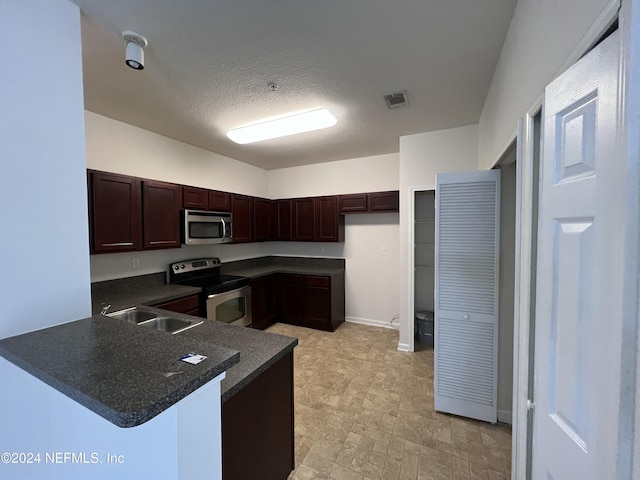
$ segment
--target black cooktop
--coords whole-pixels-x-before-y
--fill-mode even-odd
[[[209,258],[207,259],[198,259],[179,262],[170,265],[169,269],[170,273],[170,283],[174,284],[198,287],[202,288],[205,294],[226,292],[249,285],[250,279],[246,277],[222,274],[220,273],[221,261],[217,258]]]

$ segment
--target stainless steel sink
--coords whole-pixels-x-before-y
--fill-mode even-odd
[[[177,333],[195,325],[193,323],[185,320],[169,317],[158,317],[139,324],[141,326],[150,328],[165,332],[173,333]]]
[[[138,324],[157,318],[157,314],[152,313],[140,310],[134,307],[128,309],[122,310],[108,314],[109,317],[122,319]]]
[[[195,321],[164,316],[158,316],[157,314],[137,309],[136,307],[126,309],[108,314],[109,317],[122,319],[144,327],[174,334],[181,332],[201,324],[202,321]]]

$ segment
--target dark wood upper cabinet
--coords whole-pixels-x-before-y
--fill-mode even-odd
[[[288,198],[283,200],[277,200],[276,203],[277,217],[275,225],[276,227],[275,240],[287,241],[292,240],[292,201]]]
[[[386,191],[384,192],[378,192],[362,193],[341,195],[338,197],[339,207],[340,214],[358,213],[399,212],[399,191]]]
[[[368,212],[368,196],[365,192],[360,194],[339,195],[339,209],[340,213],[363,212]]]
[[[228,212],[232,212],[231,199],[232,195],[230,193],[217,191],[209,191],[209,209],[213,211]]]
[[[344,241],[344,217],[339,215],[338,206],[338,198],[335,196],[328,196],[315,198],[315,233],[314,240],[321,242],[337,242]]]
[[[205,189],[193,187],[184,186],[182,189],[183,194],[182,195],[183,200],[182,204],[184,209],[205,210],[209,210],[209,191]]]
[[[381,212],[385,211],[390,212],[399,212],[399,191],[389,191],[387,192],[377,192],[369,193],[369,209],[373,212]]]
[[[140,179],[121,175],[99,172],[89,172],[89,199],[91,246],[92,253],[104,253],[142,250],[141,185]]]
[[[297,241],[315,241],[315,198],[301,198],[292,200],[292,223],[293,231],[292,240]]]
[[[271,201],[266,199],[256,198],[255,197],[254,202],[254,241],[266,241],[271,239],[270,230],[270,220],[271,216],[270,209]]]
[[[231,194],[231,203],[233,219],[233,242],[235,243],[250,242],[254,240],[254,231],[253,227],[254,217],[253,209],[254,205],[254,198],[249,196]]]
[[[180,248],[181,244],[180,240],[179,213],[182,203],[182,189],[179,185],[149,180],[142,180],[143,228],[144,249]]]

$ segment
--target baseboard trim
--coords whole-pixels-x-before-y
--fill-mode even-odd
[[[357,317],[352,317],[346,316],[345,321],[347,322],[366,325],[371,326],[386,328],[395,329],[399,329],[399,325],[389,322],[379,320],[369,319]]]
[[[397,346],[398,351],[408,352],[412,352],[414,351],[410,348],[409,344],[403,343],[398,343],[398,348]]]
[[[511,425],[512,423],[512,412],[510,411],[502,410],[498,410],[497,413],[497,418],[498,422],[503,423],[505,423]]]

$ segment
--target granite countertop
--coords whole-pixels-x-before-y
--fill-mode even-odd
[[[119,427],[132,427],[148,421],[240,361],[240,352],[199,338],[195,335],[174,335],[145,328],[123,320],[100,316],[88,318],[0,340],[0,355],[16,365]],[[196,365],[189,364],[179,359],[190,352],[206,355],[207,359]],[[182,372],[171,376],[170,372]]]
[[[310,275],[322,275],[331,276],[344,273],[345,269],[345,259],[301,257],[268,256],[251,259],[241,261],[231,262],[223,264],[223,273],[248,277],[253,279],[272,274],[280,273]]]
[[[272,274],[281,273],[290,274],[313,275],[333,276],[344,272],[344,268],[328,268],[305,266],[279,265],[266,265],[264,266],[259,266],[233,269],[229,269],[224,273],[248,277],[254,279]]]
[[[235,350],[240,352],[240,361],[228,369],[225,377],[221,383],[221,398],[222,402],[227,400],[285,355],[293,350],[299,339],[240,326],[205,320],[202,324],[175,335],[182,337]],[[172,312],[170,316],[178,318],[203,320],[191,316]],[[150,307],[138,307],[143,310],[166,314],[166,311]]]
[[[201,288],[169,284],[165,283],[165,272],[158,273],[94,283],[91,285],[92,293],[92,314],[99,314],[105,306],[110,305],[109,312],[118,311],[136,305],[155,305],[192,295],[201,294]]]

